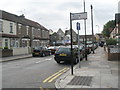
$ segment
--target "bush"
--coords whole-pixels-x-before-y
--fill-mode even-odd
[[[111,39],[106,39],[106,45],[116,45],[117,44],[117,40],[115,39],[109,38]]]
[[[4,47],[4,49],[8,49],[8,47]]]

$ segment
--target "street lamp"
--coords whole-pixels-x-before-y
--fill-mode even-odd
[[[98,27],[98,34],[99,32],[99,25],[95,25]]]

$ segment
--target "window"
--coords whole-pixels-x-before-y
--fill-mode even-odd
[[[5,47],[8,47],[8,39],[5,39]]]
[[[25,42],[26,41],[22,40],[22,47],[25,47]]]
[[[18,25],[18,34],[21,34],[21,26],[23,25],[19,24]]]
[[[19,47],[19,44],[17,40],[16,43],[16,47]]]
[[[34,27],[32,27],[32,36],[34,36]]]
[[[13,33],[13,23],[10,23],[10,33]]]
[[[11,47],[15,47],[15,40],[12,40],[11,43]]]
[[[2,21],[0,21],[0,32],[3,32],[2,27]]]
[[[0,47],[2,47],[2,38],[0,38]]]
[[[26,33],[28,36],[29,32],[29,26],[26,26]]]

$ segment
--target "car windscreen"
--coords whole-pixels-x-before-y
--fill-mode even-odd
[[[59,48],[57,52],[58,53],[70,53],[71,52],[70,48]]]
[[[33,49],[37,50],[41,50],[43,48],[41,47],[36,47]]]

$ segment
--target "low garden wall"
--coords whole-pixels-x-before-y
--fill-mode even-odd
[[[105,47],[104,46],[105,51],[106,51],[108,56],[108,60],[112,61],[113,60],[119,60],[120,62],[120,45],[110,45]]]
[[[0,49],[0,57],[6,57],[13,56],[13,50],[11,49]]]
[[[31,48],[29,47],[22,47],[20,48],[13,48],[13,55],[19,55],[26,54],[30,54],[31,52]]]
[[[6,57],[18,55],[31,54],[31,48],[29,47],[22,47],[20,48],[5,49],[0,49],[0,57]]]

